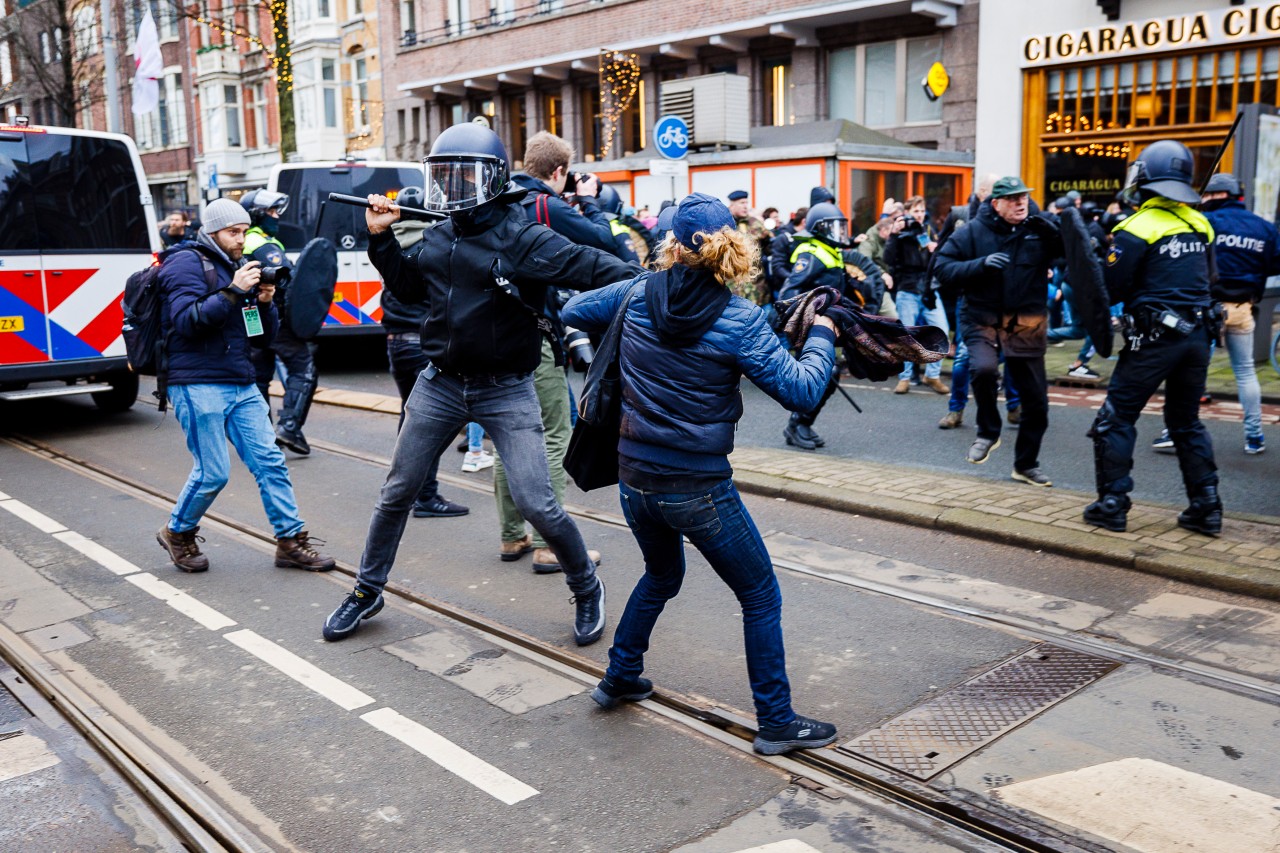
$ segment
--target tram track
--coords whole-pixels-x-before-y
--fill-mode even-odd
[[[791,774],[798,783],[827,794],[868,794],[1006,849],[1020,851],[1059,851],[1103,849],[1040,826],[1026,826],[1002,811],[915,780],[882,766],[831,749],[795,753],[779,758],[755,757]],[[780,570],[821,579],[945,612],[952,617],[995,627],[1028,640],[1076,648],[1124,663],[1139,662],[1203,679],[1242,691],[1280,697],[1279,687],[1212,667],[1168,660],[1159,656],[1022,619],[827,572],[798,562],[774,560]],[[591,684],[604,673],[596,662],[449,603],[425,596],[391,583],[385,593],[467,626],[496,644],[518,652],[551,669]],[[652,711],[748,754],[755,731],[751,721],[736,712],[663,689],[644,705]],[[204,826],[199,819],[210,807],[202,796],[194,799],[168,776],[179,771],[149,773],[145,765],[138,786],[146,796],[151,786],[161,788],[165,808],[178,810],[171,821],[180,824],[184,814],[209,836],[195,844],[194,849],[259,850],[252,840],[236,839],[233,826]],[[5,439],[9,444],[122,491],[163,504],[173,503],[175,495],[39,440],[17,436]],[[8,635],[0,632],[0,651],[19,672],[35,671],[30,680],[58,707],[70,707],[90,697],[77,697],[52,680],[38,678],[39,662],[9,650]],[[224,513],[209,512],[208,520],[264,546],[273,544],[270,537]],[[389,459],[327,442],[312,441],[315,450],[377,466],[389,466]],[[569,504],[565,508],[577,517],[625,529],[622,516]],[[442,474],[449,484],[477,492],[488,492],[473,481]],[[129,740],[98,731],[93,737],[107,735],[110,745],[129,756]],[[340,562],[336,571],[354,578],[355,568]],[[92,726],[92,720],[73,720],[77,727]]]

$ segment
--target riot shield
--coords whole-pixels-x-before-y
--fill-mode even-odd
[[[1088,333],[1098,354],[1105,358],[1111,356],[1113,340],[1109,296],[1104,280],[1102,267],[1083,219],[1076,207],[1068,207],[1058,215],[1067,266],[1067,276],[1073,291],[1073,310]]]
[[[285,308],[289,323],[297,337],[307,340],[315,337],[323,324],[334,296],[338,272],[336,247],[329,239],[317,237],[309,241],[298,257],[286,293]]]

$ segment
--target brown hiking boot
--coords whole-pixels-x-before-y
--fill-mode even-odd
[[[549,548],[544,547],[535,550],[533,556],[533,572],[541,574],[547,574],[561,571],[561,567],[555,553]],[[599,567],[601,560],[601,553],[596,550],[588,550],[588,556],[595,566]]]
[[[522,539],[510,542],[504,540],[501,544],[499,556],[502,561],[507,562],[511,562],[517,560],[525,554],[533,550],[532,535],[526,534]]]
[[[924,384],[939,394],[944,395],[950,395],[950,388],[938,378],[924,378]]]
[[[203,537],[198,536],[198,527],[186,532],[178,533],[171,531],[166,525],[156,534],[157,542],[167,551],[172,562],[181,571],[189,573],[205,572],[209,566],[208,559],[201,552],[197,543],[205,541]]]
[[[900,380],[895,387],[893,393],[898,394],[907,394],[910,390],[910,380]]]
[[[938,423],[939,429],[954,429],[960,427],[963,422],[963,412],[949,411]]]
[[[297,568],[319,572],[329,571],[335,567],[335,558],[318,553],[312,545],[312,541],[308,532],[303,530],[291,537],[278,538],[275,562],[276,567]],[[325,544],[320,540],[314,540],[316,544]]]

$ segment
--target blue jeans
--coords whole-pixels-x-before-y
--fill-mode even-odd
[[[275,536],[281,538],[293,536],[305,527],[299,515],[283,452],[276,446],[267,404],[254,384],[206,384],[170,385],[169,396],[174,404],[175,415],[184,431],[194,465],[170,518],[169,529],[179,533],[194,529],[227,482],[230,475],[229,440],[257,482],[262,502]]]
[[[477,422],[469,422],[466,427],[468,450],[473,452],[477,452],[483,450],[483,440],[484,430]]]
[[[768,552],[731,479],[725,480],[705,492],[682,494],[643,492],[620,483],[621,506],[645,560],[645,572],[630,595],[609,651],[610,664],[605,676],[613,680],[632,681],[640,676],[651,633],[667,601],[678,595],[685,572],[683,536],[688,538],[737,597],[742,612],[747,668],[760,728],[781,728],[796,718],[791,706],[781,623],[781,594]]]
[[[1250,329],[1246,331],[1229,330],[1225,335],[1226,349],[1236,381],[1240,403],[1244,411],[1244,433],[1246,437],[1262,437],[1261,389],[1255,370],[1253,355],[1253,347],[1254,337],[1253,324],[1250,324]]]
[[[387,348],[390,370],[403,405],[407,400],[417,380],[418,375],[430,362],[421,347],[420,338],[417,333],[401,333],[389,335]],[[439,496],[438,473],[439,458],[437,457],[430,468],[415,502],[417,506],[426,507]],[[403,409],[399,421],[398,430],[404,423]]]
[[[430,469],[468,421],[478,422],[504,458],[512,498],[522,515],[541,533],[563,567],[568,584],[575,593],[591,593],[596,587],[595,570],[578,529],[554,497],[547,460],[541,414],[531,374],[511,374],[458,378],[429,367],[421,373],[404,407],[404,423],[399,433],[390,469],[375,506],[360,563],[358,583],[369,590],[378,591],[385,587],[414,499]]]
[[[931,309],[924,309],[919,294],[901,292],[896,295],[896,308],[900,322],[905,326],[916,325],[920,322],[941,328],[946,335],[949,331],[945,310],[939,305]],[[937,361],[924,365],[924,377],[938,379],[941,373],[941,362]],[[898,379],[908,381],[912,378],[914,365],[907,362]]]

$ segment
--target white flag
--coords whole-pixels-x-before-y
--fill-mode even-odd
[[[157,28],[148,7],[140,24],[135,46],[136,74],[134,82],[132,110],[134,114],[142,115],[151,112],[157,108],[159,103],[159,88],[157,79],[163,75],[163,60],[160,48]]]

